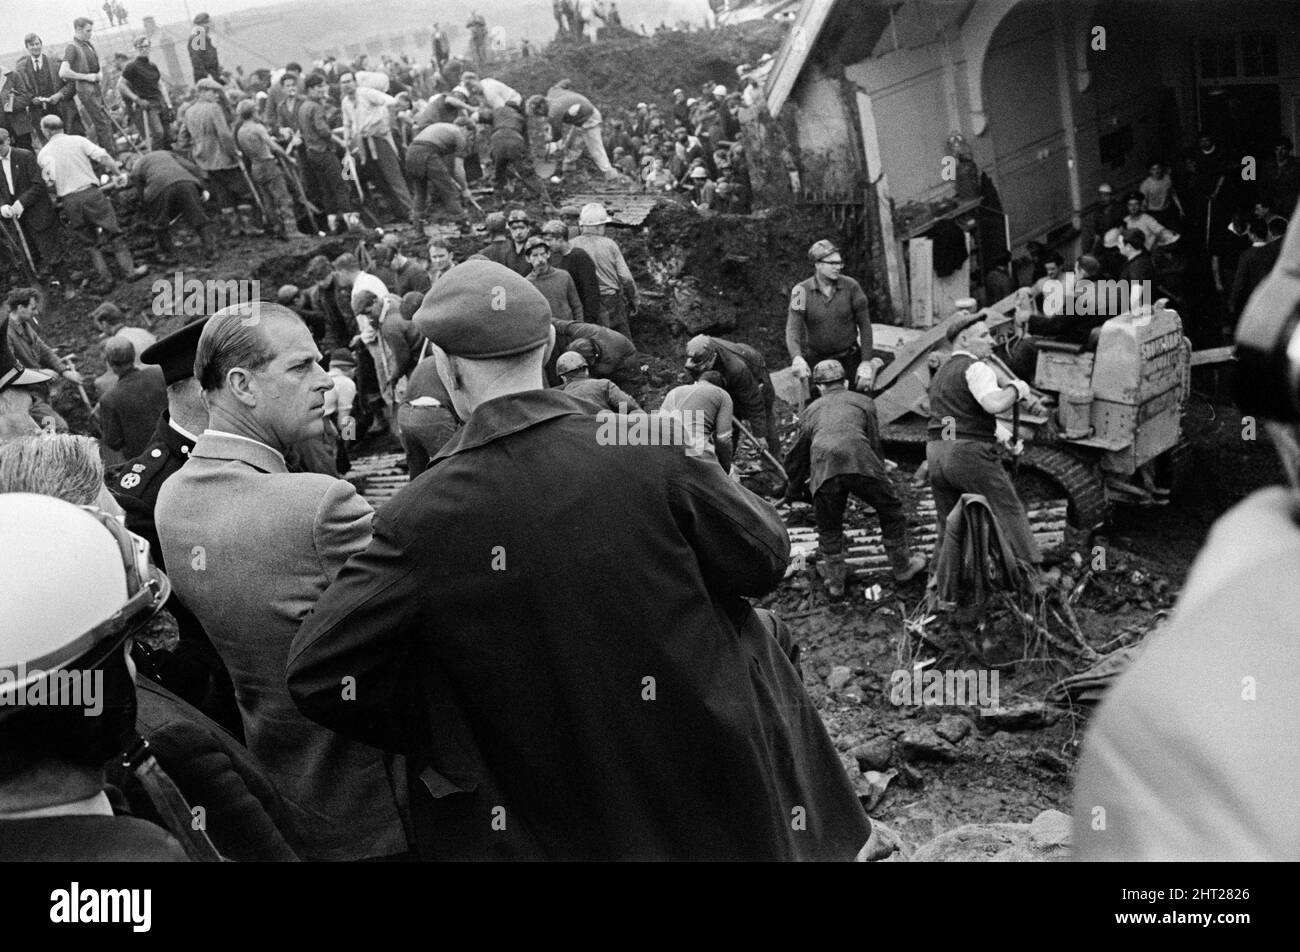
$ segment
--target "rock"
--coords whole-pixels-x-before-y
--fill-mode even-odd
[[[1072,823],[1070,816],[1053,809],[1039,814],[1030,825],[1030,839],[1033,847],[1045,851],[1057,848],[1067,848],[1071,847]]]
[[[1032,702],[1005,708],[1000,708],[989,711],[981,711],[980,725],[982,729],[996,731],[1015,731],[1040,729],[1056,722],[1060,716],[1058,711],[1041,702]]]
[[[904,756],[911,760],[927,760],[950,761],[957,759],[957,749],[929,727],[917,727],[904,733],[900,742]]]
[[[848,688],[842,692],[842,696],[845,700],[856,704],[860,704],[864,703],[864,698],[860,688],[855,685]]]
[[[857,862],[907,862],[910,858],[910,852],[901,837],[889,827],[873,818],[871,822],[871,833],[867,842],[856,857]]]
[[[944,714],[935,729],[935,734],[955,745],[959,743],[972,732],[972,725],[968,718],[952,714]]]
[[[919,847],[912,856],[913,862],[1060,862],[1069,859],[1071,818],[1055,810],[1047,810],[1030,823],[971,824],[943,833]]]
[[[883,770],[888,765],[892,755],[893,743],[890,738],[881,736],[874,738],[849,749],[849,753],[854,757],[860,770],[864,773],[875,770]]]
[[[831,671],[827,679],[827,688],[833,691],[838,691],[846,686],[852,678],[852,672],[850,668],[846,666],[834,666]]]
[[[859,779],[864,780],[867,788],[865,796],[859,792],[859,798],[865,809],[869,812],[875,808],[884,798],[889,784],[898,774],[898,770],[891,770],[885,773],[874,771],[864,771]],[[857,784],[855,784],[855,793],[857,790]]]
[[[1033,752],[1032,756],[1035,763],[1054,772],[1061,773],[1067,772],[1068,767],[1064,759],[1051,750],[1044,748],[1038,748]]]
[[[845,733],[835,739],[834,744],[837,750],[853,752],[854,748],[863,743],[864,739],[863,735],[856,733]]]

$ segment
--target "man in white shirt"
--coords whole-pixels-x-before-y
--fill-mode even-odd
[[[47,140],[36,158],[46,182],[54,186],[73,233],[84,246],[102,285],[112,286],[113,279],[99,246],[105,238],[124,276],[129,280],[144,276],[148,269],[144,266],[136,267],[111,204],[99,187],[99,178],[92,164],[92,160],[107,168],[116,176],[124,172],[117,161],[103,149],[84,137],[65,133],[60,117],[47,114],[40,123]]]
[[[358,85],[355,74],[348,72],[340,77],[344,137],[357,157],[358,169],[370,169],[369,175],[386,195],[392,214],[410,220],[414,213],[414,202],[405,181],[392,137],[390,109],[396,102],[395,98],[378,90]]]

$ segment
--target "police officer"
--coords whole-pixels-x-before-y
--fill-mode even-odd
[[[159,418],[152,437],[141,454],[121,465],[110,480],[110,490],[125,512],[127,528],[148,541],[156,565],[165,566],[153,514],[162,485],[184,465],[197,438],[207,428],[207,412],[193,369],[197,342],[207,318],[201,318],[159,340],[140,355],[143,363],[161,366],[167,389],[167,408]],[[171,655],[154,654],[154,674],[159,682],[241,738],[242,728],[229,675],[199,622],[178,598],[170,598],[167,608],[177,619],[181,643]]]
[[[834,359],[840,362],[848,379],[854,381],[854,389],[863,389],[857,375],[860,361],[870,361],[873,355],[872,325],[868,300],[859,283],[842,273],[844,263],[841,251],[831,241],[823,239],[812,245],[807,254],[815,269],[814,275],[792,288],[787,318],[786,342],[794,370],[800,378],[807,378],[810,367],[823,360]]]

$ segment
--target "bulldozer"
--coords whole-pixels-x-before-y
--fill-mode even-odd
[[[1168,492],[1156,482],[1173,483],[1189,449],[1182,438],[1182,414],[1190,391],[1191,343],[1184,334],[1180,316],[1162,299],[1108,319],[1095,334],[1095,348],[1037,339],[1037,362],[1031,386],[1042,413],[1015,408],[999,418],[1012,438],[1024,441],[1014,466],[1016,487],[1031,498],[1066,498],[1070,525],[1090,532],[1108,523],[1114,503],[1156,504]],[[885,445],[924,444],[929,413],[928,388],[934,373],[951,352],[945,329],[965,312],[924,330],[873,323],[875,352],[889,361],[878,373],[872,388]],[[981,311],[994,338],[1003,340],[1016,333],[1014,296]]]

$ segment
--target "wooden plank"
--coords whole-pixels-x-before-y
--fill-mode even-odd
[[[1192,367],[1221,364],[1235,361],[1235,345],[1230,345],[1192,352],[1190,363]]]

